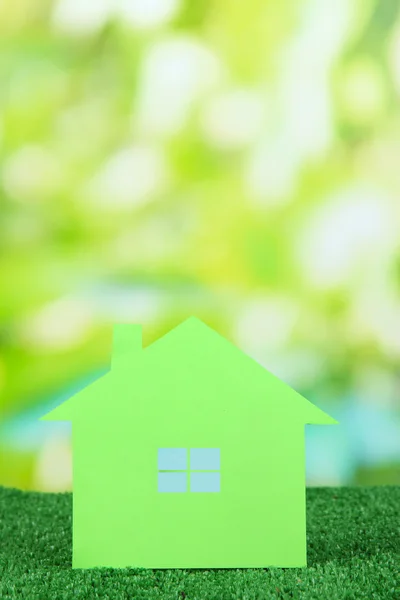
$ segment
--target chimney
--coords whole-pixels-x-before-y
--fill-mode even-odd
[[[118,367],[119,363],[126,364],[130,356],[134,357],[139,352],[142,350],[142,329],[141,325],[133,324],[115,324],[113,330],[112,358],[111,363],[112,368]]]

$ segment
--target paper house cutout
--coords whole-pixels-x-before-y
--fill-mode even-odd
[[[304,424],[331,424],[335,421],[197,318],[192,317],[143,350],[140,325],[115,325],[111,371],[49,413],[43,420],[72,420],[73,472],[73,567],[221,568],[306,567],[305,457]]]

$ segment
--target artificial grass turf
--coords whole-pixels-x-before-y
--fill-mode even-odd
[[[49,600],[81,599],[194,600],[211,600],[318,599],[395,599],[400,600],[400,487],[342,488],[313,488],[307,490],[308,569],[161,570],[120,569],[71,570],[72,539],[71,532],[72,494],[47,494],[22,491],[0,487],[0,599]]]

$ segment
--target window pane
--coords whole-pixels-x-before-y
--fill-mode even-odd
[[[200,473],[190,472],[190,492],[220,492],[220,473]]]
[[[187,470],[187,448],[158,448],[158,470]]]
[[[190,448],[190,470],[220,470],[220,448]]]
[[[158,492],[187,492],[187,476],[186,471],[182,473],[158,473]]]

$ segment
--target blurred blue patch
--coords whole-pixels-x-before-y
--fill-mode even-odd
[[[100,371],[97,371],[80,380],[57,395],[44,401],[33,404],[30,408],[3,421],[0,425],[0,443],[23,452],[35,452],[42,444],[44,439],[50,435],[58,435],[62,436],[70,434],[71,426],[70,422],[45,422],[38,420],[44,415],[92,383],[107,372],[108,368]]]

